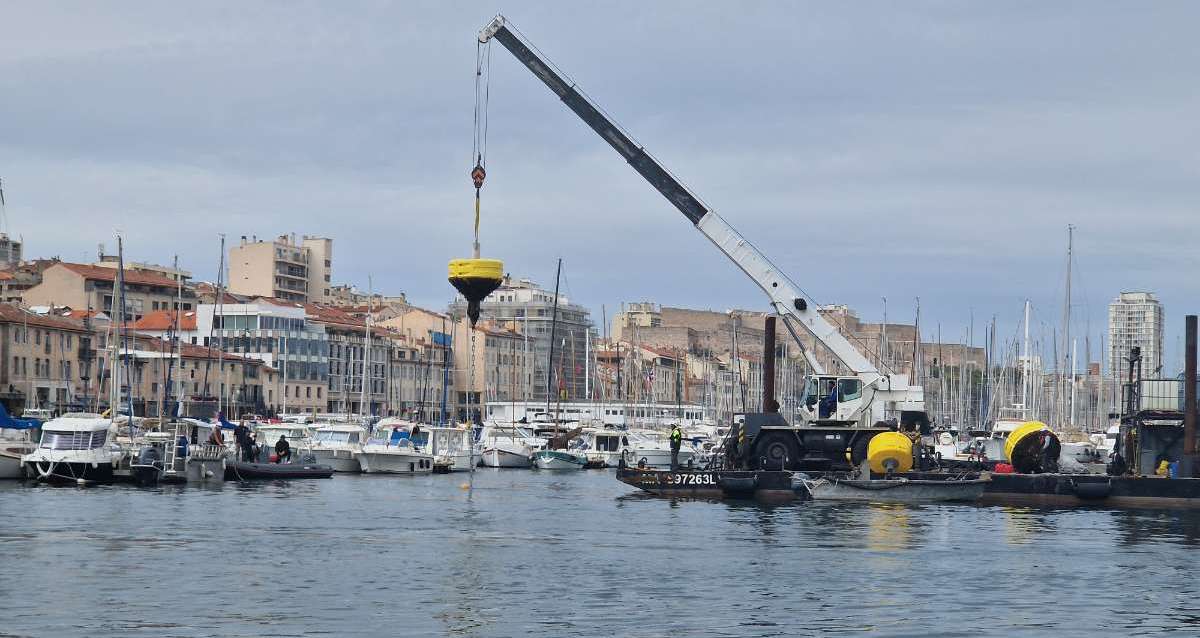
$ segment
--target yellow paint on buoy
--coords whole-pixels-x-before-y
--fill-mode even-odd
[[[1004,448],[1005,458],[1011,462],[1013,459],[1013,452],[1020,442],[1028,436],[1034,433],[1050,429],[1045,423],[1038,421],[1027,421],[1013,430],[1006,439]]]
[[[494,259],[471,258],[473,259],[456,259],[449,262],[449,282],[461,293],[468,303],[467,313],[473,327],[477,323],[480,313],[480,302],[499,287],[503,279],[503,261]]]
[[[903,434],[889,431],[878,434],[869,440],[867,455],[871,471],[880,474],[885,474],[889,472],[907,472],[913,467],[913,459],[912,440]]]

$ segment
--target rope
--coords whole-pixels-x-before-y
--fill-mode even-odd
[[[475,367],[475,358],[477,335],[476,329],[472,328],[469,349],[470,362],[468,373],[469,378],[467,396],[467,421],[473,427],[473,422],[471,410],[471,395],[474,387]]]

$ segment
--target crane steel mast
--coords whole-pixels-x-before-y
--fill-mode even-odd
[[[883,404],[890,405],[894,412],[924,412],[922,387],[908,385],[907,376],[883,373],[814,308],[810,307],[800,291],[773,263],[717,213],[706,205],[624,132],[583,94],[561,76],[548,61],[516,35],[503,16],[498,16],[478,33],[480,44],[496,39],[551,90],[570,109],[612,147],[647,181],[686,217],[692,224],[766,293],[774,310],[780,315],[816,373],[822,375],[826,371],[804,347],[794,326],[800,325],[833,354],[852,376],[862,382],[862,388],[872,390],[871,399],[855,406],[855,416],[882,418]]]

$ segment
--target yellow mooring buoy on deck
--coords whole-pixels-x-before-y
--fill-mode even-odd
[[[494,259],[470,258],[472,259],[456,259],[449,262],[449,282],[461,293],[468,303],[467,314],[473,327],[478,321],[481,301],[498,288],[503,279],[503,261]]]
[[[910,438],[899,432],[883,432],[873,437],[869,442],[867,455],[871,471],[878,474],[886,474],[890,472],[906,472],[912,469],[913,463],[913,444]]]
[[[1048,452],[1052,452],[1049,456],[1056,462],[1060,445],[1057,435],[1044,423],[1039,421],[1027,421],[1013,430],[1006,439],[1004,449],[1006,457],[1017,473],[1033,473],[1052,470],[1044,466]]]

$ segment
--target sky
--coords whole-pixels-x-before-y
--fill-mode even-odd
[[[1184,2],[826,3],[506,2],[502,10],[514,25],[676,175],[790,275],[818,303],[848,303],[867,321],[890,320],[912,322],[919,296],[923,333],[961,340],[973,315],[977,343],[993,316],[1001,340],[1016,336],[1025,298],[1034,304],[1033,332],[1046,342],[1063,318],[1068,223],[1074,226],[1073,333],[1091,335],[1094,354],[1107,320],[1106,304],[1122,290],[1153,290],[1167,307],[1167,369],[1177,367],[1184,314],[1199,311],[1196,245],[1200,196],[1199,4]],[[0,30],[0,159],[9,234],[24,238],[27,256],[89,261],[121,232],[129,259],[169,264],[174,255],[201,280],[216,278],[220,235],[269,237],[288,232],[334,237],[334,283],[351,283],[441,309],[454,295],[445,278],[447,260],[470,255],[474,193],[470,184],[477,31],[496,14],[496,5],[472,2],[7,3]],[[504,260],[508,272],[552,285],[556,258],[564,259],[564,290],[599,318],[634,300],[713,309],[765,309],[766,297],[497,42],[491,51],[487,181],[482,192],[482,254]]]

